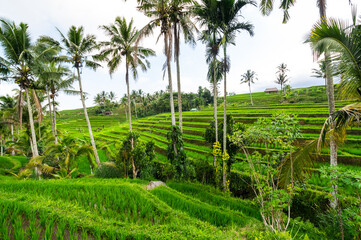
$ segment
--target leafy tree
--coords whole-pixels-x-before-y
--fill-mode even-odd
[[[244,73],[241,77],[241,84],[245,83],[248,84],[250,93],[251,103],[253,105],[252,95],[251,88],[251,84],[254,84],[254,81],[257,80],[256,74],[255,72],[251,70],[247,70],[246,73]]]
[[[126,73],[125,78],[127,87],[128,107],[129,131],[132,131],[131,110],[129,83],[129,70],[131,71],[135,80],[137,79],[138,74],[137,67],[139,67],[145,72],[150,65],[147,57],[156,55],[154,51],[137,45],[140,33],[133,25],[133,19],[128,24],[125,18],[116,17],[114,25],[113,23],[108,26],[104,25],[100,27],[110,39],[110,41],[101,42],[102,50],[97,57],[99,59],[107,62],[108,69],[111,75],[118,69],[123,59],[125,60]]]
[[[191,175],[190,168],[190,164],[188,159],[184,150],[182,134],[180,128],[177,126],[171,126],[171,130],[167,133],[167,139],[169,143],[167,150],[167,157],[173,166],[175,166],[176,171],[178,179],[186,179],[190,177]]]
[[[298,189],[295,184],[293,174],[293,162],[292,154],[295,140],[300,136],[300,128],[297,120],[287,115],[279,114],[270,119],[264,118],[259,119],[254,125],[243,132],[237,132],[232,136],[232,141],[240,147],[245,155],[251,172],[252,187],[256,196],[256,200],[260,208],[260,211],[264,225],[275,232],[284,231],[288,229],[290,223],[292,198],[297,193]],[[290,183],[285,190],[277,185],[280,164],[286,157],[290,157],[291,161],[290,172]],[[264,155],[257,152],[250,154],[247,148],[252,142],[258,142],[263,144],[267,151]],[[283,149],[279,152],[271,152],[269,148],[271,144],[277,144]],[[286,218],[284,215],[284,210],[287,214]]]
[[[224,153],[218,153],[218,157],[222,157],[222,166],[217,163],[217,156],[213,155],[215,156],[214,161],[215,161],[214,165],[215,169],[222,168],[222,185],[224,190],[226,190],[227,174],[229,175],[232,165],[235,161],[235,156],[239,150],[239,146],[233,143],[232,139],[230,137],[236,132],[241,132],[245,131],[246,127],[241,123],[236,123],[230,114],[227,117],[227,131],[226,136],[227,140],[226,142],[227,146],[223,146],[224,142],[219,142],[220,150]],[[218,123],[217,129],[213,120],[205,131],[204,136],[205,141],[211,145],[215,146],[213,145],[219,141],[216,141],[216,131],[218,131],[218,136],[223,140],[223,122]],[[225,158],[226,155],[228,159],[223,161],[223,157]],[[227,148],[227,151],[223,150]],[[225,151],[228,154],[224,154]],[[227,164],[227,166],[224,165]]]

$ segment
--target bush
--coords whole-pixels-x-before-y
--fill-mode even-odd
[[[98,178],[119,178],[121,177],[121,173],[120,170],[116,167],[115,163],[111,162],[104,162],[100,167],[96,168],[94,175]]]
[[[166,181],[174,178],[176,173],[175,167],[169,163],[167,163],[155,162],[154,165],[155,178],[164,182]]]

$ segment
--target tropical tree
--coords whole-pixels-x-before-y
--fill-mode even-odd
[[[327,89],[327,84],[326,67],[326,62],[323,60],[322,59],[319,63],[319,67],[317,70],[316,68],[312,69],[313,74],[312,77],[321,78],[325,80],[325,86]]]
[[[219,4],[217,0],[202,0],[201,3],[196,2],[193,12],[198,22],[200,23],[201,27],[206,27],[206,30],[202,31],[201,38],[202,42],[206,44],[206,61],[209,66],[208,74],[208,78],[213,84],[213,97],[214,111],[215,133],[215,139],[218,143],[218,134],[217,103],[217,98],[218,94],[217,89],[217,83],[222,79],[223,75],[222,67],[220,62],[217,58],[219,54],[220,44],[221,43],[219,25],[220,27],[220,16],[218,13]],[[215,156],[213,164],[215,166]]]
[[[313,48],[321,53],[328,51],[334,54],[330,62],[340,75],[341,81],[338,88],[339,96],[343,99],[353,99],[359,101],[361,100],[361,57],[359,53],[361,52],[361,39],[360,41],[361,31],[360,24],[351,26],[347,25],[341,21],[331,19],[330,21],[323,20],[314,25],[314,26],[308,40]],[[320,143],[324,143],[327,136],[337,138],[337,136],[344,136],[346,128],[351,125],[356,121],[360,121],[361,117],[361,106],[359,102],[357,102],[336,111],[329,117],[324,126],[321,133]]]
[[[153,19],[140,31],[141,37],[148,36],[152,34],[155,28],[160,27],[160,34],[158,39],[163,35],[164,43],[164,51],[166,58],[166,65],[168,76],[168,84],[170,103],[171,117],[172,125],[175,126],[176,124],[174,105],[173,94],[173,89],[171,69],[172,43],[173,38],[172,31],[172,19],[170,18],[171,10],[171,0],[142,0],[140,4],[137,9],[144,13],[148,17]]]
[[[328,51],[324,51],[324,55],[326,63],[326,71],[327,87],[326,92],[327,90],[328,101],[329,115],[331,116],[335,111],[334,88],[333,76],[331,73],[331,67],[329,63],[330,59],[330,55]],[[289,20],[290,16],[288,11],[290,7],[291,7],[295,4],[296,0],[281,0],[280,7],[284,12],[283,24]],[[336,141],[332,136],[330,139],[330,165],[337,165],[337,146]],[[273,8],[274,1],[266,0],[261,0],[260,7],[262,14],[268,15],[272,12]],[[326,0],[316,0],[316,4],[319,9],[320,20],[326,19]],[[351,1],[348,2],[351,3]]]
[[[247,22],[239,22],[238,16],[240,18],[242,8],[247,5],[256,5],[256,3],[251,0],[219,0],[219,12],[221,16],[221,22],[219,27],[222,35],[223,54],[223,61],[224,95],[224,117],[223,134],[223,138],[224,154],[226,154],[227,128],[227,73],[230,67],[229,64],[229,60],[227,54],[227,46],[230,44],[235,44],[236,33],[242,30],[247,31],[253,37],[253,25]],[[223,181],[224,189],[226,189],[226,176],[224,171]]]
[[[241,77],[241,84],[245,83],[248,84],[250,93],[251,103],[253,105],[252,95],[251,88],[251,84],[254,84],[254,81],[257,80],[256,74],[255,72],[251,70],[247,70],[246,73],[244,73]]]
[[[91,127],[91,124],[88,115],[85,102],[85,95],[83,91],[81,79],[81,70],[84,66],[90,68],[94,70],[101,65],[89,59],[93,57],[91,54],[93,51],[99,49],[99,45],[97,44],[95,35],[84,35],[84,29],[81,25],[80,27],[71,26],[68,31],[66,36],[58,29],[61,39],[62,45],[53,39],[46,37],[42,37],[42,41],[46,42],[50,42],[66,51],[67,56],[63,56],[58,58],[58,59],[68,63],[72,63],[77,72],[77,77],[79,84],[79,92],[81,97],[81,101],[83,106],[84,113],[88,128],[92,147],[94,152],[94,155],[97,165],[100,166],[100,162],[98,154]]]
[[[53,137],[54,137],[54,143],[57,144],[58,142],[57,122],[56,113],[56,103],[55,99],[58,95],[60,91],[64,91],[65,93],[72,94],[78,93],[78,92],[71,90],[74,79],[71,74],[68,68],[56,63],[55,61],[44,64],[39,74],[39,85],[43,88],[46,93],[48,102],[48,106]]]
[[[289,80],[287,75],[286,72],[289,71],[286,64],[285,63],[281,63],[277,68],[278,69],[276,73],[277,75],[277,77],[275,83],[279,84],[281,87],[281,95],[283,91],[283,87],[288,81]]]
[[[10,126],[11,141],[14,141],[14,126],[16,123],[17,119],[15,118],[16,114],[15,115],[16,109],[16,103],[15,99],[8,95],[4,96],[0,96],[0,109],[2,112],[2,122]],[[13,150],[12,155],[16,154],[15,153]]]
[[[101,60],[106,62],[111,75],[118,69],[124,57],[126,72],[125,78],[127,87],[128,109],[129,131],[132,131],[130,90],[129,83],[129,70],[131,71],[135,80],[137,79],[138,74],[137,67],[140,67],[144,72],[148,69],[150,65],[148,60],[146,58],[150,56],[154,56],[155,52],[151,49],[142,47],[137,45],[140,33],[133,25],[133,18],[128,24],[125,18],[116,17],[114,25],[113,23],[108,26],[104,25],[100,27],[110,39],[110,41],[101,42],[102,50],[97,57]]]
[[[35,131],[33,113],[31,104],[29,91],[32,87],[34,82],[34,69],[39,62],[40,58],[48,52],[53,51],[53,48],[45,48],[39,53],[34,52],[32,46],[27,24],[21,23],[17,26],[14,22],[2,19],[0,19],[1,26],[0,27],[0,43],[3,48],[3,50],[5,57],[0,57],[1,73],[3,77],[0,79],[5,80],[12,79],[20,86],[20,102],[22,102],[22,90],[25,90],[27,107],[28,107],[29,121],[31,133],[31,144],[33,152],[33,156],[39,156]],[[20,121],[20,126],[21,128],[22,121]]]
[[[194,45],[195,43],[193,31],[197,29],[191,19],[191,12],[190,10],[193,5],[195,1],[193,0],[171,0],[170,16],[171,20],[173,29],[174,41],[174,56],[176,64],[177,74],[177,81],[178,103],[178,110],[179,114],[178,119],[179,127],[182,133],[182,107],[181,92],[180,69],[180,64],[179,60],[180,52],[180,33],[182,32],[184,36],[185,43],[190,43]]]

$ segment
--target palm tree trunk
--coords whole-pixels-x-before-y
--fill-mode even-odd
[[[88,126],[89,133],[92,146],[94,154],[95,159],[98,166],[98,167],[100,166],[100,162],[96,147],[92,131],[91,126],[87,112],[82,87],[80,74],[79,69],[77,66],[77,71],[79,84],[80,90],[81,99],[84,111],[85,118]]]
[[[20,132],[22,132],[22,117],[23,113],[22,102],[23,102],[22,97],[23,99],[22,93],[22,89],[20,86],[19,97],[19,118]]]
[[[335,111],[334,89],[334,86],[333,77],[331,73],[331,68],[329,58],[330,60],[330,56],[328,51],[325,51],[326,74],[327,84],[327,91],[328,101],[329,115],[331,116]],[[337,164],[337,146],[335,138],[331,135],[330,138],[330,162],[331,166],[336,166]],[[323,4],[319,4],[319,8],[320,16],[321,20],[326,18],[326,1],[324,1]],[[337,186],[333,186],[335,190],[331,193],[333,196],[333,201],[331,201],[331,207],[335,209],[337,205],[336,190]],[[334,127],[332,124],[330,128],[331,132]]]
[[[54,126],[52,114],[51,102],[50,97],[50,93],[51,92],[47,91],[47,95],[49,110],[50,119],[52,131],[52,134],[55,140]]]
[[[174,126],[176,125],[175,114],[174,106],[173,93],[172,80],[171,71],[171,67],[170,58],[171,58],[169,49],[170,45],[168,41],[170,40],[169,37],[169,32],[165,32],[167,33],[164,33],[165,51],[167,64],[168,77],[169,85],[170,103],[171,117],[172,121],[172,125]]]
[[[13,143],[14,140],[14,127],[12,122],[10,126],[11,128],[11,139]],[[13,149],[11,155],[14,156],[15,156],[15,152]]]
[[[126,63],[126,80],[127,90],[128,106],[128,117],[129,125],[129,129],[130,133],[132,131],[132,127],[131,112],[131,102],[130,97],[129,80],[129,66],[127,61]]]
[[[224,115],[223,134],[223,151],[225,154],[226,150],[227,130],[227,94],[226,71],[226,65],[225,65],[224,66],[224,106]],[[223,182],[224,192],[226,189],[226,171],[224,170],[223,173]],[[224,64],[227,64],[226,63],[227,59],[226,48],[226,41],[224,44]],[[225,164],[224,160],[223,163],[224,164]]]
[[[54,131],[54,143],[57,144],[58,142],[57,129],[56,114],[55,98],[55,95],[52,100],[53,106],[53,115]]]
[[[252,95],[250,82],[249,84],[249,88],[251,101],[252,107],[254,105],[253,102]]]
[[[3,156],[3,140],[1,135],[0,142],[1,156]]]
[[[216,56],[214,56],[213,59],[213,83],[214,105],[214,115],[215,133],[215,141],[218,142],[218,126],[217,109],[217,98],[218,94],[217,87],[216,67],[215,62],[216,64]],[[213,158],[213,165],[215,168],[215,155]]]
[[[135,112],[135,116],[137,120],[137,115],[136,102],[134,98],[133,100]]]
[[[29,88],[26,88],[26,92],[27,102],[29,117],[30,128],[32,137],[32,139],[31,143],[33,147],[33,157],[38,156],[38,151],[36,138],[34,125],[33,116],[30,100],[28,89]]]
[[[181,89],[180,70],[179,54],[180,50],[179,37],[179,31],[177,28],[177,24],[174,24],[174,27],[175,45],[176,66],[177,68],[177,77],[178,103],[178,107],[179,117],[178,119],[179,127],[182,133],[183,133],[182,126],[182,108]]]

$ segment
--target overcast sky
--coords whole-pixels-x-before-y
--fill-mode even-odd
[[[255,37],[250,37],[245,31],[237,34],[236,45],[228,47],[228,53],[231,60],[231,67],[228,78],[228,92],[243,93],[248,92],[248,87],[240,84],[240,77],[248,68],[257,72],[258,80],[252,87],[254,92],[263,90],[268,87],[279,87],[274,83],[276,68],[280,63],[286,63],[289,69],[290,83],[293,88],[324,84],[323,80],[311,77],[313,68],[319,66],[314,61],[309,45],[303,43],[310,30],[319,18],[319,14],[316,4],[316,0],[303,0],[298,2],[290,11],[291,19],[287,24],[282,24],[282,12],[276,8],[268,17],[262,16],[257,7],[248,6],[243,9],[243,20],[251,22],[254,26]],[[18,23],[23,22],[28,24],[33,42],[41,35],[48,35],[56,39],[60,40],[56,27],[65,34],[71,25],[84,26],[86,33],[95,34],[99,40],[106,40],[103,32],[99,29],[99,25],[107,25],[113,22],[118,15],[129,20],[133,18],[137,29],[142,27],[150,20],[136,10],[136,0],[129,0],[125,3],[121,0],[105,0],[101,1],[85,0],[1,0],[0,16],[14,21]],[[196,92],[199,86],[210,87],[206,79],[207,67],[205,60],[205,46],[199,41],[194,48],[181,44],[181,79],[183,92]],[[94,96],[101,91],[114,91],[119,99],[126,93],[125,76],[125,66],[121,66],[117,73],[110,78],[106,67],[99,69],[95,72],[85,68],[82,75],[83,89],[89,94],[86,106],[92,106]],[[130,89],[142,89],[146,94],[165,89],[169,81],[163,78],[162,68],[165,58],[162,51],[163,47],[162,41],[156,42],[156,35],[143,41],[142,46],[153,48],[158,55],[150,59],[151,69],[145,73],[140,73],[137,81],[130,80]],[[351,12],[348,0],[328,0],[327,13],[328,17],[344,19],[350,21]],[[60,103],[60,109],[68,109],[81,108],[81,103],[79,97],[61,94],[58,99]],[[12,89],[17,88],[16,84],[0,83],[0,96],[6,94],[12,95]],[[175,67],[173,63],[173,86],[176,87],[175,74]],[[361,6],[361,0],[353,0],[354,4]],[[78,89],[78,83],[74,83],[74,88]],[[281,1],[275,0],[276,5]]]

